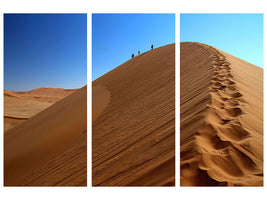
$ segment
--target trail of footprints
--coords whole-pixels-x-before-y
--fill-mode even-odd
[[[247,144],[251,134],[242,127],[239,120],[241,116],[245,114],[241,108],[246,105],[246,103],[238,89],[231,73],[231,68],[230,64],[220,52],[214,48],[207,45],[203,46],[209,50],[213,57],[213,65],[214,71],[212,77],[210,89],[211,101],[208,107],[206,124],[201,130],[197,132],[196,139],[198,150],[202,157],[202,161],[200,162],[199,167],[202,170],[206,170],[208,174],[213,176],[212,179],[227,179],[227,174],[231,179],[233,176],[237,178],[248,174],[248,171],[255,173],[255,163],[243,152],[241,146]],[[234,158],[239,158],[241,162],[237,161],[235,162]],[[228,166],[223,163],[235,163]],[[244,163],[246,163],[245,171],[244,168]]]

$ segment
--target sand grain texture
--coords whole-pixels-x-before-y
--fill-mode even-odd
[[[135,57],[99,78],[93,82],[93,102],[99,95],[94,94],[94,88],[102,89],[102,95],[106,98],[104,103],[93,104],[93,110],[102,110],[95,116],[93,116],[92,139],[92,186],[148,186],[175,185],[175,45],[171,44],[146,52]]]
[[[181,146],[181,156],[180,160],[181,170],[181,186],[263,186],[263,70],[260,68],[228,54],[213,47],[199,43],[187,42],[181,44],[181,105],[180,109],[181,125],[181,134],[180,138]]]

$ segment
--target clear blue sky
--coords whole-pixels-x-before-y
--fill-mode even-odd
[[[263,68],[263,14],[180,14],[180,38],[181,42],[189,41],[205,43],[215,47],[235,56],[246,61]]]
[[[94,80],[116,67],[125,62],[131,58],[132,53],[137,55],[139,49],[141,53],[150,50],[152,43],[155,48],[176,42],[175,41],[175,14],[93,14],[92,17],[92,79]]]
[[[75,88],[79,88],[87,84],[87,18],[86,14],[4,14],[4,88],[13,91],[22,91],[45,87],[64,88],[68,89]]]

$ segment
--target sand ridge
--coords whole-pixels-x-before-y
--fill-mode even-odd
[[[6,90],[4,90],[4,96],[8,96],[20,99],[21,99],[23,98],[19,96],[10,91]]]
[[[49,103],[54,103],[63,98],[69,95],[78,90],[79,89],[71,89],[53,88],[46,88],[42,87],[44,88],[38,88],[33,90],[27,91],[13,91],[12,94],[16,94],[15,95],[27,100],[32,100]]]
[[[104,110],[94,122],[92,129],[92,186],[142,186],[175,185],[175,78],[175,44],[170,44],[141,54],[133,58],[101,77],[93,81],[93,87],[98,86],[103,87],[110,92],[110,100]]]
[[[199,43],[181,43],[181,55],[182,59],[189,60],[192,58],[183,56],[182,52],[191,49],[192,51],[189,56],[194,57],[194,48],[202,49],[208,55],[205,59],[209,62],[208,69],[212,69],[212,73],[209,73],[210,84],[206,89],[206,98],[202,93],[203,110],[200,110],[201,116],[201,122],[197,128],[188,125],[183,121],[185,117],[181,117],[181,127],[185,126],[193,133],[189,138],[188,133],[181,128],[181,186],[192,185],[221,185],[258,186],[263,185],[262,146],[259,142],[262,138],[262,120],[260,115],[253,114],[247,109],[251,107],[247,100],[256,97],[243,95],[254,88],[247,85],[247,84],[254,85],[253,81],[246,83],[246,87],[242,86],[240,79],[244,81],[246,77],[241,77],[236,74],[240,69],[240,65],[245,65],[240,60],[236,60],[236,64],[232,65],[232,56],[207,45]],[[258,126],[257,130],[253,130],[251,126],[244,122],[245,117],[249,120],[256,118],[254,121]],[[258,71],[256,66],[256,72],[252,78],[257,78],[261,76],[262,71]],[[253,71],[255,66],[247,63],[246,67]],[[258,113],[262,110],[262,101],[259,101]],[[187,110],[189,112],[191,108],[185,108],[181,103],[181,111]],[[186,135],[190,140],[190,144],[183,139]],[[257,95],[262,95],[262,90],[258,90]],[[188,66],[184,63],[181,63],[181,68]],[[181,92],[181,98],[185,97],[185,93]],[[255,148],[255,140],[260,145]],[[182,78],[186,74],[181,74]]]

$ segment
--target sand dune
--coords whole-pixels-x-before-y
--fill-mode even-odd
[[[18,125],[27,120],[29,118],[20,118],[10,117],[4,116],[4,132],[5,132],[10,129],[13,128]]]
[[[234,186],[259,186],[263,185],[263,70],[260,68],[205,44],[187,42],[189,43],[181,43],[181,105],[180,109],[181,113],[181,135],[180,139],[181,145],[181,186],[211,186],[223,185]]]
[[[70,89],[52,88],[39,88],[37,89],[36,89],[24,92],[16,91],[18,92],[13,91],[12,93],[23,98],[24,99],[30,100],[34,100],[42,102],[54,103],[59,100],[65,97],[78,90],[79,89]]]
[[[77,90],[78,89],[70,90],[55,88],[40,88],[33,90],[24,92],[20,92],[10,91],[4,90],[4,132],[14,127],[45,109],[52,105],[54,103],[61,99]]]
[[[86,96],[87,86],[66,97],[17,126],[5,132],[4,139],[4,186],[36,185],[43,186],[46,185],[86,185],[86,165],[87,161],[86,154],[86,146],[87,104]]]
[[[92,142],[92,182],[94,186],[140,186],[175,185],[175,45],[171,44],[142,54],[135,57],[101,77],[93,82],[93,113]]]
[[[4,96],[6,96],[13,97],[19,99],[23,99],[21,97],[17,95],[13,92],[12,91],[4,90]]]
[[[33,116],[39,112],[52,105],[52,103],[41,102],[33,100],[29,100],[21,99],[14,97],[6,96],[5,94],[4,99],[4,116],[8,117],[21,118],[29,118]]]

